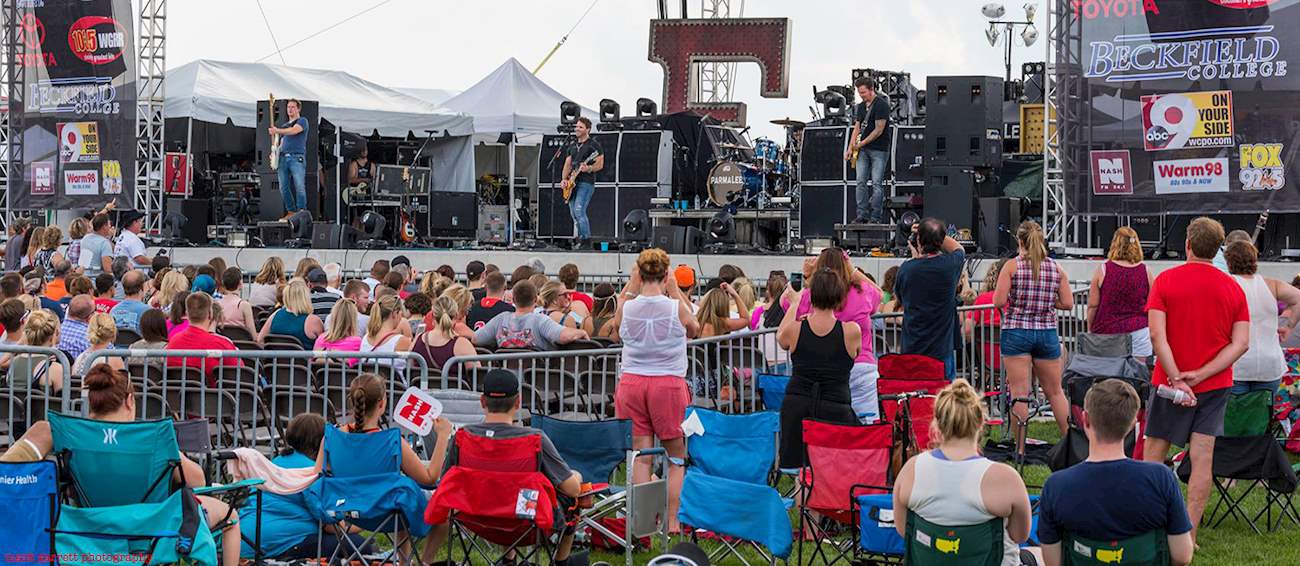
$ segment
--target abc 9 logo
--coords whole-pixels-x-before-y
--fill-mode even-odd
[[[1152,105],[1148,115],[1151,124],[1144,133],[1145,142],[1152,149],[1173,149],[1183,147],[1193,132],[1197,122],[1197,109],[1190,99],[1180,95],[1169,95],[1158,98]]]

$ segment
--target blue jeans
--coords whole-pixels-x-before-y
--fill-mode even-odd
[[[569,202],[569,208],[575,224],[577,238],[584,240],[592,238],[590,224],[587,214],[589,204],[593,196],[595,188],[593,183],[585,182],[578,182]]]
[[[1234,381],[1230,391],[1232,395],[1240,395],[1256,391],[1267,391],[1276,394],[1281,384],[1281,378],[1277,380],[1264,382],[1242,381]]]
[[[1015,328],[1002,330],[1000,344],[1002,357],[1012,357],[1028,355],[1034,360],[1055,360],[1061,358],[1060,338],[1056,329],[1044,329],[1040,330]]]
[[[307,207],[307,201],[305,184],[306,178],[305,154],[282,153],[279,158],[278,169],[278,180],[284,207],[286,213],[291,213]]]
[[[856,213],[858,217],[865,219],[872,223],[882,223],[885,193],[883,184],[885,175],[888,156],[888,151],[868,149],[863,148],[859,153],[856,165]]]

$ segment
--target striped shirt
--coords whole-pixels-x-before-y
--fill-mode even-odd
[[[335,303],[342,298],[322,288],[313,288],[310,295],[313,313],[323,320],[329,315]]]
[[[1032,262],[1024,258],[1017,258],[1009,294],[1002,321],[1002,329],[1048,330],[1057,328],[1056,302],[1061,281],[1060,272],[1055,262],[1050,258],[1046,258],[1040,263],[1038,277],[1034,277]]]

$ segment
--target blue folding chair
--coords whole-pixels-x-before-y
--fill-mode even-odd
[[[687,441],[689,459],[681,496],[681,505],[678,516],[683,524],[714,533],[721,544],[711,553],[710,560],[716,561],[725,554],[731,554],[748,566],[749,562],[740,550],[743,545],[751,545],[770,563],[789,557],[793,544],[792,529],[787,509],[779,493],[768,483],[775,468],[776,442],[779,429],[779,414],[770,411],[741,415],[731,415],[695,407],[688,409],[688,419],[698,419],[704,433],[691,435]],[[700,532],[691,534],[697,540]]]
[[[758,376],[757,388],[759,389],[764,408],[769,411],[779,412],[784,399],[786,388],[791,378],[789,375],[781,375],[761,373]]]
[[[341,537],[329,562],[355,560],[368,563],[364,548],[377,546],[378,537],[386,537],[392,548],[380,561],[395,560],[406,544],[426,534],[430,528],[421,518],[428,499],[420,485],[400,471],[402,454],[400,430],[392,429],[369,433],[347,433],[332,425],[326,427],[323,446],[324,462],[320,484],[320,513],[334,524],[335,532],[345,533],[349,524],[370,532],[361,544],[349,537]]]
[[[546,435],[569,466],[581,474],[584,482],[599,483],[611,482],[613,473],[622,462],[630,471],[635,458],[641,456],[667,458],[661,447],[637,452],[632,449],[632,421],[624,419],[597,421],[569,421],[534,414],[530,423]],[[597,532],[615,545],[623,548],[630,566],[633,547],[639,539],[659,535],[667,542],[663,519],[666,514],[667,492],[666,473],[659,475],[660,479],[633,486],[629,471],[622,486],[609,485],[607,489],[594,491],[593,496],[601,496],[578,516],[578,527]],[[609,519],[621,516],[625,520],[623,532],[615,532]]]
[[[141,555],[151,554],[150,563],[178,562],[183,559],[203,566],[216,565],[217,559],[213,536],[193,494],[246,493],[262,480],[248,480],[224,486],[190,489],[176,483],[181,464],[175,429],[172,420],[124,422],[107,422],[50,412],[48,416],[56,455],[70,490],[69,499],[60,509],[55,542],[60,553],[116,555],[122,564],[138,564]]]
[[[0,516],[4,517],[5,528],[0,529],[0,546],[8,564],[28,566],[48,565],[54,544],[53,528],[57,519],[58,506],[57,495],[57,471],[55,462],[46,461],[16,463],[0,462]]]

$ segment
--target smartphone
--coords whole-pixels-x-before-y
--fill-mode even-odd
[[[789,282],[791,287],[794,291],[798,292],[802,290],[803,281],[804,277],[802,272],[795,272],[790,274]]]

